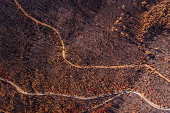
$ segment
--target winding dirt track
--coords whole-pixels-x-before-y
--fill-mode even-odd
[[[36,95],[40,96],[47,95],[53,95],[65,97],[78,99],[83,100],[91,100],[99,98],[113,95],[117,94],[117,96],[116,97],[121,95],[122,93],[122,95],[127,93],[131,93],[135,94],[139,96],[147,102],[148,104],[157,109],[164,110],[169,110],[170,112],[170,108],[163,108],[159,106],[148,100],[145,96],[138,92],[137,91],[125,90],[115,93],[101,95],[92,97],[83,97],[71,95],[59,94],[49,92],[45,93],[32,93],[23,91],[22,89],[12,82],[6,79],[4,79],[0,77],[0,80],[6,82],[10,84],[14,87],[15,87],[18,92],[23,94],[26,95],[33,95],[31,96]],[[111,98],[102,103],[95,107],[90,109],[90,110],[95,109],[109,102],[115,98],[114,96],[113,98]]]
[[[45,23],[43,23],[34,18],[27,13],[21,6],[18,2],[19,1],[15,0],[14,1],[18,7],[24,14],[26,16],[32,20],[32,21],[36,22],[36,23],[47,27],[51,29],[55,32],[57,36],[60,40],[61,41],[62,49],[61,55],[65,61],[67,63],[74,67],[79,68],[87,68],[85,69],[90,68],[99,68],[106,69],[110,68],[108,69],[121,68],[140,67],[146,67],[150,69],[160,76],[160,77],[164,78],[167,82],[170,82],[170,80],[161,74],[153,68],[150,66],[146,64],[138,65],[132,65],[134,64],[130,65],[114,66],[84,66],[76,65],[72,63],[66,59],[65,50],[65,46],[64,41],[63,41],[59,31],[55,28]]]
[[[57,29],[45,23],[43,23],[37,20],[28,14],[21,6],[18,2],[19,1],[15,0],[14,1],[17,6],[24,14],[26,16],[36,23],[47,27],[51,29],[56,33],[56,37],[60,39],[62,47],[62,50],[61,55],[65,62],[70,65],[77,68],[100,68],[105,69],[109,68],[111,69],[116,68],[120,68],[137,67],[145,67],[150,69],[155,72],[154,73],[159,75],[160,77],[164,79],[165,79],[169,84],[170,80],[164,76],[160,73],[150,66],[146,64],[138,65],[130,65],[114,66],[82,66],[76,65],[72,63],[66,59],[65,50],[65,46],[61,36]],[[145,96],[140,93],[136,91],[126,90],[112,94],[108,94],[102,95],[91,97],[82,97],[70,95],[58,94],[49,92],[45,93],[31,93],[23,91],[22,89],[12,82],[6,79],[0,77],[0,80],[6,82],[10,84],[14,87],[15,87],[18,92],[23,94],[26,95],[40,95],[38,96],[45,95],[49,95],[64,96],[64,97],[80,99],[85,100],[94,99],[107,96],[116,94],[118,95],[122,94],[131,93],[135,94],[139,96],[148,103],[148,104],[157,109],[164,110],[169,110],[170,112],[170,108],[164,108],[157,105],[148,100]],[[100,104],[97,106],[90,109],[89,110],[95,109],[104,104],[114,99],[115,98],[111,98],[109,99],[101,104]]]

